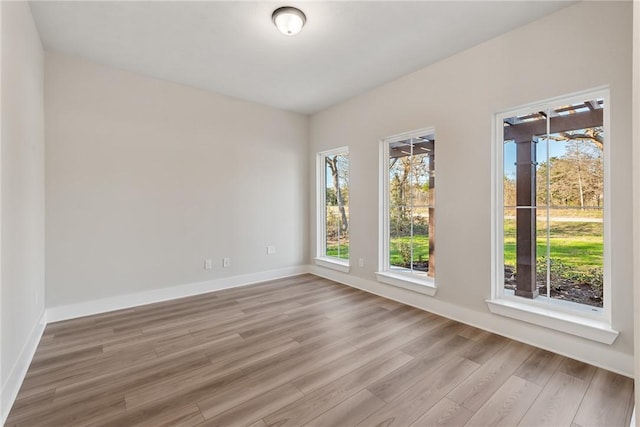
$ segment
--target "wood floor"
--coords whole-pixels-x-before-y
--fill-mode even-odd
[[[6,425],[43,426],[254,426],[464,426],[629,426],[633,404],[633,383],[631,379],[311,275],[304,275],[277,281],[67,321],[48,325]]]

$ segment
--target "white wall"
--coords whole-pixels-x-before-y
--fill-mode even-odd
[[[2,387],[0,418],[1,423],[18,390],[23,375],[27,368],[42,328],[41,318],[44,312],[44,159],[43,49],[27,2],[1,2],[2,16],[1,118],[2,122],[1,141],[1,211],[1,262],[0,289],[1,311],[0,357],[1,362],[0,375]]]
[[[50,308],[182,285],[306,264],[308,257],[308,216],[307,117],[124,71],[55,53],[47,53],[45,62],[46,160],[46,306]],[[204,259],[213,259],[213,271],[204,271]],[[267,256],[266,245],[276,245],[276,254]],[[231,258],[231,267],[222,269],[222,257]]]
[[[348,144],[350,152],[350,234],[352,265],[349,275],[342,275],[317,267],[314,271],[415,305],[629,375],[633,374],[633,336],[631,207],[631,2],[584,2],[568,8],[317,114],[311,118],[309,164],[313,165],[316,152]],[[491,174],[492,118],[494,113],[511,107],[609,84],[611,91],[611,142],[612,235],[613,327],[621,332],[612,347],[490,314],[484,301],[491,296]],[[438,143],[436,214],[438,294],[433,298],[374,282],[377,267],[378,205],[378,142],[380,138],[428,126],[435,126]],[[315,251],[315,197],[311,197],[311,228],[310,249]],[[357,268],[357,258],[365,258],[365,268]],[[314,184],[310,183],[310,192],[315,193]],[[597,30],[588,29],[596,22]]]

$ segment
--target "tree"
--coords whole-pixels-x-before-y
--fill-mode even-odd
[[[409,221],[409,212],[407,199],[410,192],[411,158],[410,156],[393,159],[390,166],[390,174],[392,174],[390,181],[390,202],[392,209],[396,210],[397,214],[392,216],[401,224]]]
[[[515,179],[511,178],[505,174],[503,177],[503,197],[505,206],[516,206],[516,184]]]
[[[391,229],[399,236],[408,235],[413,220],[415,228],[419,228],[427,233],[427,227],[424,223],[424,218],[418,216],[411,218],[414,213],[412,207],[427,206],[429,202],[429,172],[428,155],[424,154],[392,158],[389,168],[390,179],[389,183],[390,189],[390,215]]]
[[[348,230],[348,220],[345,207],[344,189],[348,187],[348,167],[346,167],[348,163],[348,158],[344,155],[339,154],[332,156],[326,156],[326,163],[331,173],[333,188],[334,191],[332,195],[334,196],[341,216],[340,230],[345,234]],[[327,192],[327,197],[329,197],[329,192]]]
[[[595,126],[595,127],[583,129],[561,132],[550,136],[551,139],[560,140],[586,141],[591,143],[602,152],[604,147],[604,132],[602,126]]]
[[[589,206],[602,206],[604,175],[602,146],[597,139],[584,137],[587,135],[602,135],[589,129],[567,133],[553,135],[551,139],[564,142],[566,149],[562,156],[549,158],[549,164],[543,162],[539,163],[537,170],[537,205],[562,206],[579,206],[584,209]],[[549,191],[547,193],[547,174],[550,178]],[[572,137],[578,135],[575,139],[562,139]]]

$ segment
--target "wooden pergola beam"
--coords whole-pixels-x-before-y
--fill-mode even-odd
[[[594,109],[592,110],[559,116],[550,117],[550,133],[556,133],[601,126],[603,125],[603,109]],[[504,127],[504,141],[514,140],[517,143],[531,141],[534,136],[546,135],[547,131],[547,125],[546,120],[537,120],[533,121],[514,124],[510,124]]]
[[[427,141],[417,142],[413,143],[413,155],[428,154],[433,153],[434,147],[434,140],[425,140]],[[405,157],[411,154],[410,145],[408,144],[403,146],[392,148],[394,147],[390,147],[389,152],[389,158],[398,158]]]

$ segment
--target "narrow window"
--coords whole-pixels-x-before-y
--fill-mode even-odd
[[[601,312],[606,302],[605,239],[605,170],[607,135],[605,124],[606,96],[602,93],[593,93],[577,98],[567,98],[502,114],[498,118],[502,156],[501,187],[502,223],[500,253],[502,260],[501,294],[518,296],[525,300],[555,301],[556,306],[566,308],[587,307],[586,312]]]
[[[348,265],[349,255],[349,156],[347,146],[318,154],[318,204],[319,208],[318,217],[318,252],[316,260],[323,262],[337,262],[337,265]]]
[[[390,276],[395,279],[392,284],[397,284],[398,279],[406,278],[415,283],[421,282],[433,286],[436,268],[435,241],[435,133],[432,128],[385,139],[382,143],[383,173],[382,197],[384,204],[382,216],[381,269],[378,275],[380,281],[391,283],[387,280]]]

